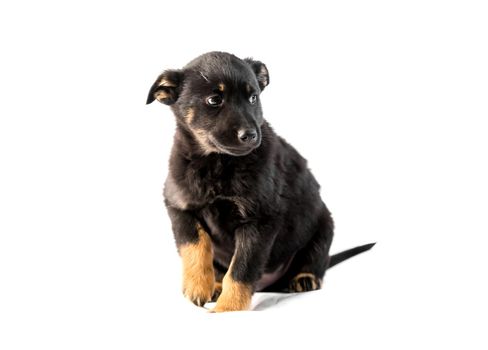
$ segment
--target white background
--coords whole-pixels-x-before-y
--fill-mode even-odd
[[[89,349],[250,348],[273,347],[351,349],[487,348],[487,300],[487,221],[488,13],[482,1],[371,1],[302,2],[250,1],[144,1],[132,2],[4,1],[0,7],[0,349]],[[168,107],[159,104],[145,105],[146,94],[157,75],[165,68],[179,68],[197,55],[212,50],[229,51],[241,57],[253,56],[267,64],[272,82],[261,96],[266,119],[305,156],[322,187],[323,196],[338,225],[332,252],[377,240],[375,249],[338,266],[328,273],[325,290],[287,299],[256,295],[253,312],[210,315],[181,298],[179,264],[161,194],[175,123]]]

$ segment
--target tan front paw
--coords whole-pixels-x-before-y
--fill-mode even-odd
[[[213,259],[212,244],[209,236],[200,225],[197,225],[198,239],[196,242],[188,243],[180,246],[179,249],[183,265],[183,294],[196,305],[201,306],[210,301],[213,295],[215,286],[215,274],[213,266]]]
[[[214,292],[215,278],[212,270],[212,273],[210,273],[199,275],[191,275],[185,274],[183,284],[183,292],[184,296],[198,306],[202,306],[211,300]]]
[[[252,294],[252,287],[243,283],[237,282],[230,279],[224,279],[222,292],[218,299],[215,307],[209,312],[217,312],[240,311],[248,310],[251,304]]]

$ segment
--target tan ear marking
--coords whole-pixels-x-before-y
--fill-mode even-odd
[[[171,97],[170,94],[165,91],[160,90],[155,93],[155,97],[158,101],[162,102],[163,100],[168,98]]]
[[[158,86],[169,87],[176,87],[176,84],[174,82],[170,81],[163,77],[159,83]]]
[[[260,70],[258,76],[258,81],[265,87],[267,86],[269,82],[268,79],[268,71],[267,69],[263,64],[260,68]]]

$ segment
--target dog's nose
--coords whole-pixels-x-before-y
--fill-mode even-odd
[[[238,136],[239,140],[243,143],[251,144],[256,142],[257,140],[257,131],[254,129],[242,129],[238,131]]]

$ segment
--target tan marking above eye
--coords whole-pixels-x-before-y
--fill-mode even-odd
[[[219,83],[218,86],[218,90],[222,92],[225,90],[225,85],[223,83]]]

